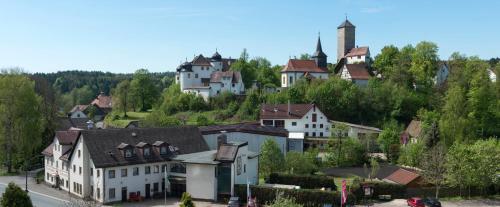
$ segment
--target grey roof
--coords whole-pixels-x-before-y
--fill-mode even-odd
[[[180,161],[185,163],[202,164],[207,164],[216,165],[220,163],[220,162],[215,160],[215,157],[217,153],[217,150],[210,150],[212,151],[207,151],[195,153],[180,155],[179,155],[172,159],[175,160]]]
[[[317,57],[327,57],[327,56],[322,50],[321,42],[320,37],[318,37],[317,46],[316,50],[312,57],[314,58]]]
[[[215,158],[216,161],[225,162],[234,162],[235,159],[238,152],[239,148],[243,146],[248,145],[248,142],[229,142],[231,143],[222,144],[217,151]]]
[[[343,23],[338,26],[338,29],[348,27],[355,27],[350,21],[346,19]]]
[[[84,130],[81,131],[84,142],[89,150],[90,156],[96,168],[148,163],[160,162],[169,160],[177,154],[186,154],[200,152],[209,150],[208,146],[201,135],[197,127],[191,126],[181,126],[179,127],[157,128],[141,128],[119,129]],[[134,156],[130,158],[124,158],[118,147],[121,143],[127,144],[134,146],[141,142],[152,144],[158,141],[162,141],[179,149],[174,153],[170,153],[161,156],[157,150],[152,150],[152,156],[145,157],[138,153]]]
[[[288,133],[287,129],[268,126],[261,126],[260,123],[254,122],[250,122],[248,123],[242,123],[223,125],[216,125],[200,127],[200,130],[203,135],[214,134],[218,134],[222,131],[233,132],[239,132],[253,134],[257,134],[273,136],[277,136],[288,137]]]

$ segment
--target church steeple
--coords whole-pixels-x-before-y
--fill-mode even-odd
[[[326,68],[327,66],[327,55],[322,51],[322,47],[321,43],[320,36],[318,36],[318,39],[315,53],[313,54],[312,59],[315,60],[317,66],[321,68]]]

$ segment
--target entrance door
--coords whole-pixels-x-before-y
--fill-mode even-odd
[[[150,193],[151,187],[150,189],[150,184],[145,184],[145,198],[150,198]]]
[[[127,188],[126,187],[122,187],[122,202],[126,202],[128,198],[126,197],[128,197],[127,194]]]

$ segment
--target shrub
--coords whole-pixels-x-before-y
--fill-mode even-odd
[[[255,196],[259,205],[263,205],[268,204],[272,202],[276,199],[278,194],[282,194],[286,198],[294,199],[296,204],[300,204],[306,207],[321,207],[325,204],[333,204],[333,206],[338,206],[340,202],[341,193],[337,191],[326,191],[307,189],[278,189],[269,187],[261,186],[250,186],[252,196]],[[235,185],[235,193],[238,197],[242,198],[246,198],[246,185]],[[349,204],[354,204],[356,197],[351,193],[349,192],[347,202]]]
[[[363,182],[356,186],[353,185],[352,191],[356,196],[357,197],[361,198],[365,195],[363,191],[362,186],[367,185],[371,185],[373,188],[373,195],[374,197],[378,197],[378,195],[391,195],[392,198],[406,198],[406,186],[403,185],[384,182],[372,181],[374,182]]]
[[[310,189],[329,188],[336,191],[336,186],[333,177],[316,175],[294,175],[288,174],[272,173],[269,177],[269,183],[274,184],[299,185],[301,188]]]
[[[295,202],[295,199],[291,198],[284,197],[283,194],[284,193],[278,193],[275,200],[267,206],[272,207],[300,207],[304,206]]]
[[[2,196],[1,202],[0,202],[2,207],[31,207],[33,206],[29,196],[28,196],[27,192],[26,192],[19,187],[13,183],[12,182],[8,184],[8,186]]]
[[[185,192],[182,194],[180,207],[195,207],[194,203],[193,202],[190,194],[186,192]]]

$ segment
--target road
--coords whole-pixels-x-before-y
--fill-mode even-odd
[[[64,205],[64,201],[58,198],[57,198],[40,193],[33,191],[32,191],[28,193],[35,207],[57,207],[62,206]],[[7,186],[6,184],[0,183],[0,195],[4,193]]]
[[[471,200],[449,201],[441,201],[443,207],[496,207],[500,206],[500,200],[480,199],[476,200]],[[407,207],[406,200],[402,199],[396,199],[389,202],[379,203],[369,206],[371,207]],[[355,205],[358,207],[363,207],[367,205],[365,205]]]

